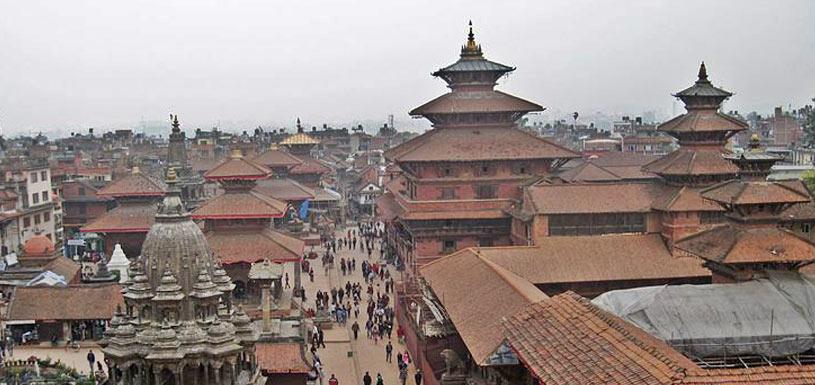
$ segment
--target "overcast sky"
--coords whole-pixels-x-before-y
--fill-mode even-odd
[[[241,125],[290,125],[298,115],[308,124],[382,120],[392,113],[404,128],[411,123],[407,111],[447,91],[442,81],[431,77],[429,72],[455,61],[466,36],[467,19],[473,19],[477,38],[487,58],[519,68],[498,87],[558,111],[604,112],[636,114],[651,109],[670,114],[674,99],[669,95],[693,83],[700,60],[705,60],[712,82],[737,94],[728,102],[727,109],[768,111],[775,105],[801,105],[815,95],[815,0],[722,1],[629,0],[623,1],[538,0],[524,1],[471,0],[467,1],[415,0],[400,2],[381,0],[349,1],[99,0],[43,1],[0,0],[0,122],[5,134],[42,130],[127,127],[145,120],[164,120],[170,112],[179,113],[185,128],[210,127],[218,122]]]

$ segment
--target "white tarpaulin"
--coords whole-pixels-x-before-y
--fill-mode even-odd
[[[761,355],[771,357],[779,357],[803,352],[815,347],[815,282],[798,273],[784,272],[773,272],[768,279],[729,284],[687,285],[647,287],[607,292],[591,301],[596,305],[629,321],[688,355],[701,358],[740,355]]]

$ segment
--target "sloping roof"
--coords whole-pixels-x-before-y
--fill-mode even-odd
[[[444,72],[479,72],[483,71],[506,72],[512,71],[516,68],[482,58],[476,58],[478,59],[464,58],[458,60],[454,63],[438,70],[432,74],[434,76],[438,76]]]
[[[712,274],[703,267],[701,261],[692,257],[674,257],[659,234],[624,234],[620,235],[585,236],[553,236],[540,238],[535,246],[495,247],[485,247],[477,249],[483,257],[537,285],[560,283],[595,282],[676,278],[708,277]]]
[[[684,376],[684,368],[695,366],[691,361],[677,352],[668,345],[631,324],[593,305],[587,300],[573,293],[564,293],[530,306],[506,319],[503,324],[507,340],[522,362],[541,383],[548,385],[599,384],[634,385],[674,384]]]
[[[735,176],[739,170],[737,166],[723,157],[722,149],[718,148],[709,148],[701,149],[686,147],[680,147],[680,148],[661,158],[643,166],[643,170],[649,172],[662,175],[716,175],[729,174]]]
[[[701,132],[724,131],[741,131],[748,127],[747,123],[737,118],[711,110],[697,110],[676,117],[658,125],[658,130],[665,132]]]
[[[135,172],[114,181],[100,189],[96,195],[99,196],[122,197],[143,196],[148,197],[152,196],[154,197],[163,196],[168,188],[164,182],[140,172]]]
[[[82,285],[63,287],[36,286],[28,287],[16,287],[8,313],[8,320],[90,320],[101,319],[108,320],[112,318],[117,305],[123,303],[121,287],[117,284],[91,285]]]
[[[300,159],[284,150],[276,148],[271,148],[254,157],[251,161],[269,167],[289,167],[303,163]]]
[[[272,171],[264,166],[255,163],[246,159],[241,156],[230,156],[221,163],[204,173],[204,177],[208,180],[237,179],[242,179],[253,180],[266,178]]]
[[[476,363],[482,366],[503,342],[504,337],[500,327],[500,319],[502,315],[514,313],[548,297],[526,280],[481,256],[478,250],[470,248],[460,251],[420,267],[421,274],[445,309],[456,330]]]
[[[301,160],[301,163],[296,165],[289,170],[289,173],[294,175],[301,174],[313,174],[317,173],[322,174],[328,173],[332,171],[330,167],[320,160],[311,157],[303,156],[301,157],[297,158]]]
[[[289,136],[280,142],[281,145],[312,145],[319,144],[319,140],[316,139],[305,133],[300,132]]]
[[[724,209],[715,203],[703,198],[699,189],[682,186],[680,187],[667,188],[652,204],[652,208],[656,210],[670,212],[708,211],[724,211]]]
[[[726,384],[731,385],[802,385],[815,383],[815,365],[786,365],[731,369],[703,369],[666,343],[621,318],[594,305],[586,299],[572,293],[564,293],[530,306],[505,320],[503,326],[508,341],[519,358],[534,376],[546,385],[598,384],[632,385],[692,385]]]
[[[43,270],[51,271],[52,272],[63,277],[66,282],[70,283],[76,278],[80,271],[81,267],[78,263],[66,257],[59,256],[44,266],[43,265]]]
[[[287,203],[255,191],[232,193],[226,192],[208,200],[202,204],[191,213],[194,219],[234,219],[257,218],[279,218],[286,214],[287,207]]]
[[[147,232],[155,221],[155,217],[158,207],[156,202],[128,202],[107,212],[81,228],[82,232],[120,233],[129,232]]]
[[[785,229],[775,228],[738,228],[731,226],[721,226],[692,235],[679,241],[675,244],[676,248],[709,261],[732,264],[747,263],[792,262],[806,262],[815,260],[815,244],[808,240],[804,239]]]
[[[310,199],[314,199],[316,192],[312,189],[303,185],[298,182],[288,178],[273,178],[258,181],[254,190],[260,193],[282,201],[298,201]]]
[[[631,152],[626,152],[610,151],[608,152],[603,152],[591,155],[587,160],[601,167],[609,167],[642,166],[661,157],[657,155],[649,155]]]
[[[455,219],[494,219],[507,218],[510,216],[501,209],[484,209],[480,210],[477,209],[473,210],[460,210],[438,211],[415,211],[409,210],[401,216],[402,219],[409,220],[432,220]]]
[[[423,161],[480,161],[514,159],[559,159],[580,157],[577,153],[536,136],[515,128],[449,128],[432,129],[385,152],[386,158],[400,162]]]
[[[305,374],[309,373],[310,369],[304,358],[302,350],[301,344],[297,343],[257,343],[255,346],[255,353],[260,370],[266,374]]]
[[[567,182],[604,182],[619,181],[621,180],[620,176],[616,175],[610,171],[602,167],[596,165],[589,161],[558,174],[559,178]]]
[[[762,181],[752,181],[748,182],[736,180],[729,180],[702,190],[702,196],[707,199],[726,204],[751,204],[774,203],[805,203],[811,200],[809,193],[801,180],[797,180],[760,182]]]
[[[409,114],[413,116],[441,114],[478,113],[503,112],[524,112],[541,111],[545,109],[538,104],[495,90],[481,91],[451,92],[440,96],[410,111]]]
[[[811,221],[815,220],[815,202],[810,202],[806,203],[793,205],[793,206],[783,212],[780,216],[781,221],[788,221],[792,222],[797,221]]]
[[[532,210],[538,214],[568,214],[649,212],[653,201],[658,197],[662,190],[661,185],[641,183],[627,183],[623,184],[545,184],[531,186],[526,190],[533,207]]]
[[[225,264],[244,263],[252,263],[267,259],[274,262],[298,261],[303,254],[304,243],[299,239],[268,229],[219,229],[205,233],[209,245],[215,256]]]
[[[401,215],[405,211],[398,203],[391,192],[386,191],[385,193],[376,198],[376,205],[379,218],[384,221],[391,221]]]

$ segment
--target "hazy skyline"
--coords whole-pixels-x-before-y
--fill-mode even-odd
[[[669,95],[693,83],[700,60],[706,61],[712,82],[737,94],[727,104],[727,109],[769,111],[775,105],[799,107],[815,96],[815,2],[805,0],[775,1],[486,1],[427,1],[395,2],[367,0],[350,2],[190,1],[0,1],[0,124],[7,135],[43,130],[75,131],[93,127],[108,129],[132,126],[143,120],[164,120],[170,112],[179,114],[186,129],[208,128],[220,121],[253,125],[291,125],[297,116],[309,124],[382,120],[392,113],[403,128],[427,125],[408,118],[407,111],[447,91],[443,82],[428,75],[434,70],[455,61],[466,36],[466,21],[473,19],[476,36],[488,59],[518,67],[498,88],[539,103],[554,111],[578,111],[586,115],[598,111],[635,114],[652,109],[669,115],[674,99]]]

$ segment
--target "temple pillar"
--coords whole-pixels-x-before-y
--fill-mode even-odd
[[[299,262],[295,262],[294,271],[294,288],[296,295],[295,296],[299,295],[299,291],[301,288],[301,284],[302,268],[300,260]]]
[[[203,384],[210,384],[209,379],[209,366],[210,365],[207,364],[203,365],[203,367],[204,371],[203,372]]]
[[[262,280],[260,285],[261,291],[261,303],[263,319],[262,320],[262,333],[271,333],[271,320],[270,316],[271,308],[271,281]]]

